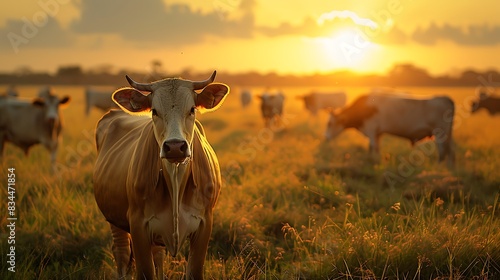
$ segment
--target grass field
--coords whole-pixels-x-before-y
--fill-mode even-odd
[[[329,143],[322,140],[328,114],[309,115],[294,96],[309,91],[304,88],[285,88],[285,129],[264,128],[256,97],[249,108],[242,109],[239,102],[239,88],[232,88],[232,92],[218,111],[199,116],[209,139],[219,157],[224,183],[215,212],[214,226],[205,268],[205,278],[210,279],[500,279],[500,148],[499,117],[492,117],[483,112],[470,116],[468,101],[474,93],[474,88],[409,88],[401,89],[418,95],[447,94],[456,101],[455,135],[456,169],[449,171],[444,164],[438,164],[434,145],[422,143],[413,148],[407,141],[388,136],[382,138],[380,161],[376,164],[367,152],[368,142],[359,132],[348,130]],[[54,87],[58,93],[71,95],[72,101],[63,111],[65,125],[56,174],[51,176],[48,151],[39,146],[34,147],[27,158],[17,146],[6,145],[1,173],[2,183],[0,207],[1,229],[0,279],[116,279],[111,247],[110,229],[93,200],[92,171],[96,155],[93,140],[93,130],[102,113],[94,109],[90,117],[84,117],[83,87]],[[16,184],[16,226],[15,233],[16,273],[7,271],[8,252],[7,187],[8,168],[15,168]],[[167,257],[164,272],[168,279],[181,279],[185,270],[186,247],[183,256]],[[368,88],[347,88],[349,102]],[[35,96],[37,87],[19,87],[21,96]],[[254,96],[263,89],[253,89]]]

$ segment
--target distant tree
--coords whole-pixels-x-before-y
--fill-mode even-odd
[[[114,69],[114,67],[112,64],[108,64],[104,63],[106,64],[101,64],[91,68],[88,72],[88,73],[92,74],[96,74],[100,75],[105,74],[112,74]]]
[[[81,76],[83,73],[81,66],[75,65],[72,65],[68,66],[60,66],[57,71],[57,76]]]
[[[402,85],[424,85],[432,80],[428,73],[425,69],[419,68],[411,64],[400,64],[393,67],[393,69],[389,73],[389,77],[393,84]]]
[[[21,66],[17,68],[13,71],[13,73],[14,75],[19,76],[27,76],[33,74],[33,70],[28,66]]]

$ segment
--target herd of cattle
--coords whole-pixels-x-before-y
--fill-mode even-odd
[[[175,257],[186,239],[190,239],[190,245],[186,275],[186,279],[203,279],[203,266],[212,229],[213,212],[221,185],[221,176],[217,157],[207,140],[201,123],[196,120],[197,112],[214,111],[223,103],[229,92],[229,87],[222,83],[214,83],[216,71],[205,81],[193,81],[176,78],[169,78],[150,83],[139,83],[126,76],[131,87],[120,88],[113,93],[86,89],[85,95],[87,116],[93,106],[108,112],[99,120],[96,129],[96,145],[98,154],[93,173],[94,194],[98,206],[111,228],[113,239],[113,253],[120,278],[129,275],[134,260],[136,264],[137,279],[151,279],[161,274],[165,250]],[[438,150],[440,161],[447,157],[449,165],[453,165],[452,134],[454,103],[448,96],[417,98],[407,95],[372,93],[361,96],[348,105],[345,92],[321,93],[314,92],[298,97],[303,100],[306,109],[314,115],[323,110],[328,111],[329,117],[325,137],[330,140],[347,128],[356,128],[369,138],[370,151],[379,152],[379,137],[383,134],[391,134],[410,140],[412,144],[424,138],[434,136]],[[7,140],[28,153],[30,147],[36,144],[43,144],[51,152],[51,164],[55,163],[58,144],[62,127],[60,108],[71,100],[68,96],[58,98],[50,88],[42,88],[37,97],[31,100],[20,98],[15,88],[9,88],[6,94],[0,95],[0,152]],[[283,92],[267,93],[259,95],[261,112],[266,126],[274,125],[282,119],[286,97]],[[491,114],[500,113],[500,98],[482,94],[471,104],[473,113],[484,107]],[[247,90],[241,90],[241,104],[244,108],[252,103],[252,94]]]

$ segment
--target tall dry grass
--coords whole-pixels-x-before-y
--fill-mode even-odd
[[[389,136],[382,139],[380,163],[367,154],[367,140],[355,131],[346,131],[333,141],[325,143],[322,137],[326,122],[326,113],[311,117],[293,96],[308,91],[300,88],[283,89],[288,95],[285,107],[286,129],[265,129],[259,113],[257,100],[247,109],[240,108],[237,88],[233,88],[231,95],[219,111],[199,116],[219,158],[224,180],[224,185],[215,211],[214,228],[207,258],[205,275],[207,279],[495,279],[500,277],[500,235],[499,230],[500,152],[497,148],[500,132],[495,129],[499,117],[493,118],[482,112],[471,117],[461,112],[454,131],[457,157],[457,168],[451,171],[438,162],[435,154],[425,157],[423,163],[413,165],[401,180],[388,181],[387,173],[400,174],[401,162],[409,159],[418,147],[413,148],[403,140]],[[7,145],[0,178],[6,178],[6,168],[15,166],[17,182],[16,274],[6,271],[7,228],[1,227],[1,279],[115,279],[109,227],[96,206],[92,191],[92,170],[95,157],[91,133],[101,113],[94,110],[89,118],[84,117],[83,87],[56,87],[56,91],[69,93],[73,99],[69,107],[63,110],[66,125],[58,159],[59,173],[50,175],[48,153],[41,147],[35,147],[27,158],[13,145]],[[414,88],[406,90],[420,94],[449,93],[459,107],[474,89],[451,88],[447,89]],[[167,257],[164,274],[171,279],[181,279],[185,270],[185,257]],[[0,213],[6,213],[6,188],[1,189]],[[350,100],[368,89],[349,88]],[[37,88],[20,88],[20,94],[35,95]],[[2,226],[7,223],[6,216],[2,215]]]

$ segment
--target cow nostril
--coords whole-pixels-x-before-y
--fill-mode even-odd
[[[164,142],[163,144],[163,148],[165,152],[169,152],[170,150],[170,148],[167,142]]]
[[[184,140],[184,142],[180,148],[180,149],[182,153],[186,153],[187,149],[187,147],[188,147],[186,142]]]

